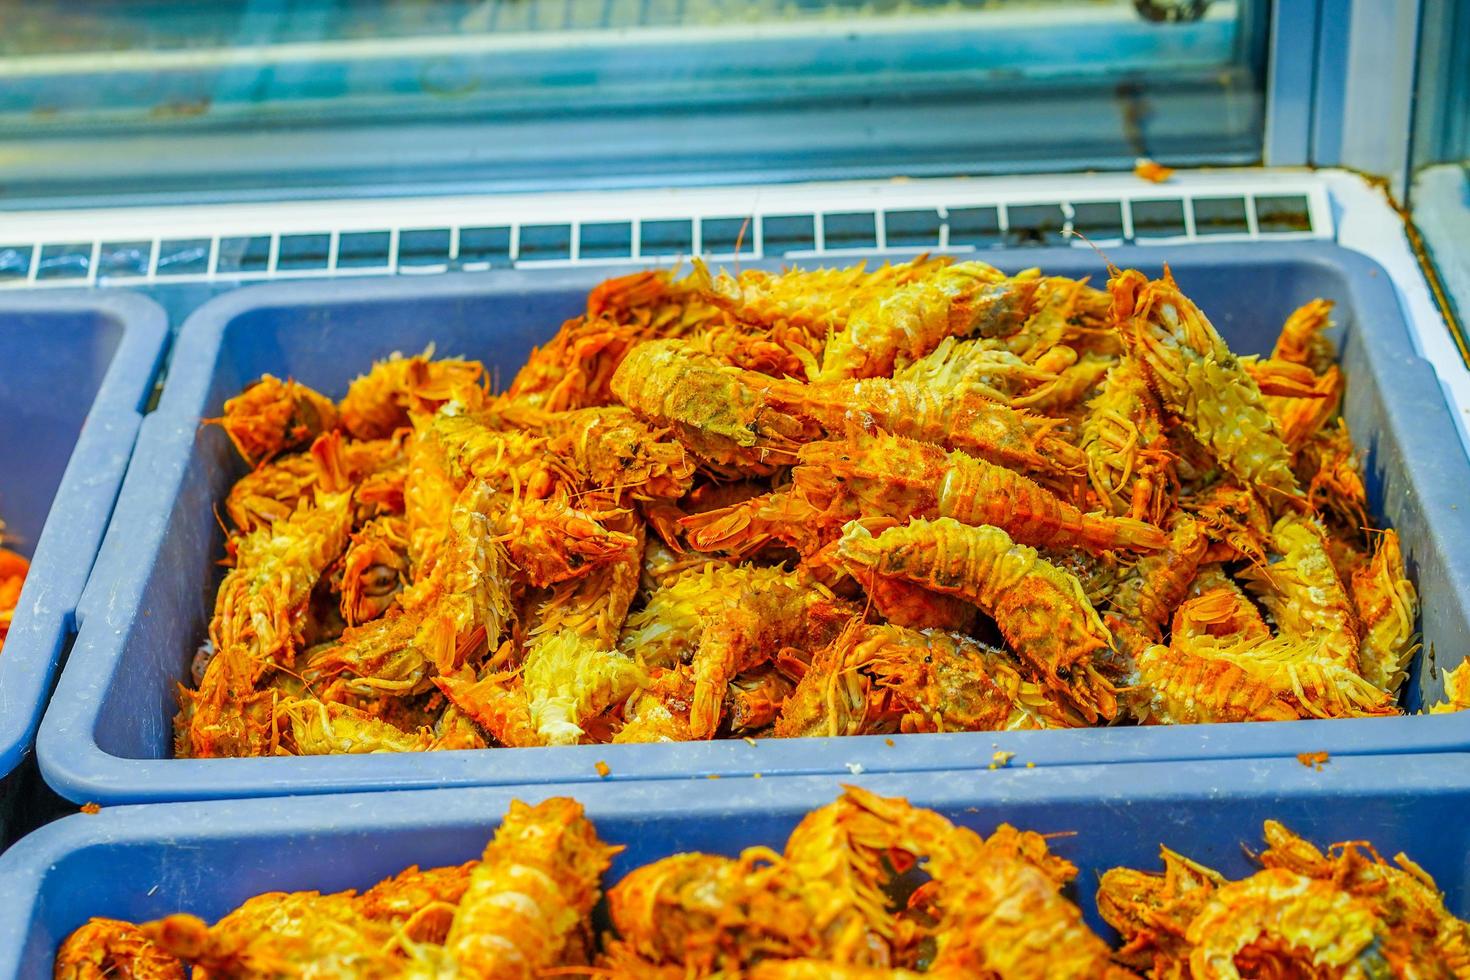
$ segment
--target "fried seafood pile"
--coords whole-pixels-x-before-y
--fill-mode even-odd
[[[415,866],[360,893],[275,892],[254,897],[212,926],[187,913],[144,924],[94,918],[65,941],[55,960],[57,980],[90,980],[113,974],[143,980],[182,979],[184,963],[200,978],[291,976],[521,978],[556,976],[635,980],[902,980],[916,978],[1212,980],[1233,977],[1470,977],[1470,927],[1449,913],[1430,876],[1402,854],[1390,865],[1362,841],[1336,845],[1327,853],[1269,821],[1260,872],[1236,883],[1165,848],[1162,875],[1117,867],[1102,875],[1097,907],[1124,942],[1116,952],[1087,926],[1078,907],[1063,894],[1079,872],[1038,834],[1002,825],[988,838],[905,801],[850,787],[836,802],[807,814],[780,851],[753,846],[734,858],[702,853],[679,853],[632,870],[607,893],[608,930],[593,926],[602,874],[619,848],[603,844],[575,801],[556,797],[533,807],[515,802],[480,861],[423,871]]]
[[[548,967],[588,962],[593,935],[587,918],[600,896],[601,877],[618,849],[604,844],[576,801],[556,797],[533,807],[515,801],[478,862],[421,870],[415,865],[361,893],[273,892],[255,896],[211,926],[193,915],[177,914],[142,925],[95,917],[71,935],[57,953],[54,975],[58,980],[99,980],[110,975],[142,980],[182,980],[189,965],[194,979],[299,977],[386,978],[536,978]]]
[[[1117,867],[1103,874],[1097,896],[1099,912],[1124,940],[1116,958],[1152,980],[1253,977],[1308,978],[1382,977],[1444,979],[1470,977],[1470,925],[1450,914],[1431,876],[1403,853],[1386,862],[1367,841],[1335,843],[1326,853],[1273,820],[1265,823],[1266,850],[1256,856],[1263,869],[1236,882],[1167,848],[1161,848],[1162,874]]]
[[[497,396],[475,361],[394,356],[355,381],[339,404],[296,382],[267,376],[227,403],[220,423],[253,469],[229,493],[229,560],[194,689],[181,689],[178,756],[309,754],[743,737],[1067,727],[1122,721],[1168,723],[1391,715],[1414,645],[1417,600],[1395,532],[1371,527],[1358,454],[1338,410],[1345,383],[1326,337],[1330,304],[1313,301],[1289,317],[1270,357],[1238,357],[1173,281],[1115,269],[1106,291],[1033,271],[1010,277],[982,263],[926,259],[876,269],[640,275],[606,281]]]
[[[23,556],[0,545],[0,650],[3,648],[29,567],[29,563]],[[4,541],[4,522],[0,520],[0,542]]]

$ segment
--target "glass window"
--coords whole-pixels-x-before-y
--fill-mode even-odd
[[[313,194],[344,187],[525,188],[1129,167],[1141,155],[1181,164],[1255,162],[1261,157],[1267,4],[1261,0],[329,0],[181,4],[164,0],[0,0],[0,145],[10,197],[71,200],[104,179],[110,191],[144,199],[178,193],[244,198],[261,191]]]
[[[1414,116],[1413,165],[1415,169],[1435,164],[1470,160],[1470,0],[1423,0],[1420,27],[1420,48]]]
[[[1433,292],[1442,306],[1465,362],[1470,368],[1470,0],[1422,0],[1419,55],[1411,153],[1414,176],[1409,193],[1412,215],[1422,237],[1425,258],[1431,262]]]

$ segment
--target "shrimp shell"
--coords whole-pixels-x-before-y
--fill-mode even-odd
[[[1182,603],[1175,609],[1171,627],[1171,642],[1179,643],[1220,641],[1229,644],[1251,644],[1264,642],[1270,638],[1271,633],[1256,607],[1242,591],[1217,568],[1216,574],[1225,583],[1201,590],[1199,579],[1192,590],[1198,593]]]
[[[928,973],[945,978],[992,976],[1018,980],[1119,980],[1130,975],[1112,964],[1110,948],[1084,922],[1080,908],[1060,894],[1056,881],[1030,863],[987,852],[954,876],[959,880],[947,884],[943,918],[937,931],[936,952]]]
[[[1094,553],[1116,549],[1159,550],[1169,542],[1163,531],[1143,522],[1086,514],[1020,474],[958,451],[948,453],[939,447],[880,433],[870,436],[858,434],[841,441],[814,443],[803,447],[799,455],[801,465],[814,467],[820,475],[854,489],[873,512],[898,519],[950,517],[964,524],[998,526],[1022,543],[1049,548],[1081,547]]]
[[[1332,327],[1330,316],[1334,303],[1319,298],[1311,301],[1294,311],[1285,322],[1272,352],[1271,359],[1308,366],[1317,375],[1325,374],[1337,358],[1332,341],[1321,334]]]
[[[138,926],[130,922],[98,917],[93,917],[84,925],[71,933],[61,945],[56,954],[53,974],[54,980],[104,980],[110,976],[123,980],[185,980],[184,965],[178,958],[155,945]]]
[[[1038,385],[1028,392],[1010,400],[1012,406],[1045,412],[1054,415],[1073,412],[1079,404],[1102,383],[1110,369],[1117,363],[1113,358],[1087,353],[1060,371],[1053,380]],[[1073,350],[1067,347],[1058,347],[1053,350]]]
[[[351,891],[324,895],[314,891],[288,893],[272,892],[253,897],[210,927],[193,915],[177,914],[140,926],[144,934],[155,944],[192,964],[195,977],[347,976],[386,980],[402,972],[403,960],[389,951],[395,930],[393,923],[364,919],[358,912],[356,897]]]
[[[933,970],[920,973],[903,969],[842,964],[820,959],[803,958],[784,960],[763,960],[745,974],[747,980],[920,980],[924,977],[936,975]]]
[[[936,390],[973,389],[996,401],[1009,404],[1023,387],[1043,386],[1058,381],[1058,375],[1028,363],[1009,351],[993,349],[985,340],[959,340],[947,336],[934,350],[894,373],[893,379]]]
[[[319,577],[344,549],[351,526],[350,494],[318,494],[314,503],[303,500],[291,517],[237,539],[235,568],[226,575],[218,593],[209,636],[217,655],[210,660],[197,691],[178,688],[181,709],[175,720],[175,754],[183,758],[267,754],[276,739],[273,695],[255,690],[258,681],[276,668],[292,663],[303,642],[310,599]]]
[[[288,704],[283,709],[289,718],[295,751],[299,755],[363,754],[393,752],[419,752],[428,750],[433,736],[428,730],[409,733],[345,704],[326,703],[313,699],[302,699]]]
[[[1186,514],[1179,513],[1172,519],[1167,548],[1157,553],[1141,558],[1112,591],[1105,620],[1120,642],[1120,650],[1125,657],[1136,654],[1142,646],[1160,642],[1171,612],[1186,596],[1204,556],[1208,542],[1199,523]]]
[[[1319,641],[1318,653],[1327,661],[1355,672],[1360,668],[1359,650],[1361,627],[1354,608],[1328,554],[1325,532],[1317,519],[1293,513],[1282,516],[1272,528],[1272,548],[1280,557],[1265,567],[1248,569],[1242,576],[1255,591],[1275,620],[1283,636],[1301,640],[1311,638]]]
[[[1159,851],[1165,868],[1161,874],[1116,867],[1102,873],[1096,897],[1099,914],[1126,941],[1116,956],[1124,963],[1159,980],[1190,980],[1186,964],[1192,947],[1186,937],[1188,927],[1217,889],[1228,882],[1221,874],[1162,846]]]
[[[548,439],[544,450],[566,462],[580,484],[613,492],[619,499],[625,493],[638,500],[672,500],[686,495],[692,484],[696,464],[680,443],[665,430],[649,427],[623,406],[602,406],[561,413],[510,413],[509,418],[518,424],[528,424]]]
[[[531,721],[541,742],[548,745],[574,745],[585,735],[582,726],[589,718],[622,701],[645,680],[643,670],[636,661],[570,629],[564,629],[535,639],[527,654],[522,675]]]
[[[340,608],[344,622],[349,626],[355,626],[376,618],[386,611],[409,578],[407,527],[406,520],[399,516],[384,516],[369,520],[353,533],[341,562],[342,577]]]
[[[698,275],[676,279],[674,269],[641,272],[604,281],[590,292],[584,315],[565,322],[553,340],[533,351],[498,404],[519,404],[547,411],[563,411],[608,405],[615,401],[609,383],[630,348],[646,339],[692,337],[711,330],[718,330],[730,320],[728,314],[710,302]]]
[[[1110,368],[1097,395],[1088,404],[1081,430],[1081,448],[1086,456],[1090,483],[1105,508],[1119,517],[1133,511],[1134,488],[1142,476],[1151,454],[1160,458],[1167,450],[1168,442],[1160,419],[1157,401],[1133,358],[1125,358]],[[1158,496],[1163,490],[1162,485],[1149,488]],[[1145,508],[1152,514],[1160,508],[1152,504]]]
[[[310,455],[299,453],[278,458],[258,466],[235,483],[226,498],[225,510],[236,529],[241,533],[249,533],[289,517],[295,512],[301,501],[311,496],[318,480],[317,466]]]
[[[1453,668],[1443,671],[1442,677],[1444,693],[1443,700],[1429,708],[1429,712],[1434,714],[1451,713],[1470,709],[1470,659],[1462,661]]]
[[[1410,659],[1417,648],[1414,637],[1418,606],[1418,598],[1414,585],[1407,577],[1398,536],[1393,529],[1384,529],[1377,537],[1375,549],[1370,562],[1352,573],[1351,581],[1353,601],[1363,628],[1363,637],[1359,652],[1363,677],[1389,694],[1396,692],[1405,680]]]
[[[1180,645],[1171,646],[1153,645],[1136,654],[1134,682],[1123,694],[1123,700],[1130,714],[1142,724],[1190,724],[1228,722],[1293,720],[1299,717],[1297,711],[1279,696],[1270,684],[1258,679],[1242,668],[1223,659],[1217,659]]]
[[[1296,462],[1298,477],[1307,487],[1307,497],[1316,511],[1336,519],[1352,531],[1368,526],[1368,504],[1360,454],[1354,444],[1345,419],[1338,418],[1335,426],[1321,430],[1306,442],[1298,452]]]
[[[610,531],[629,534],[635,539],[635,547],[615,557],[582,578],[554,586],[550,596],[536,609],[536,621],[530,632],[532,642],[541,635],[567,630],[592,639],[607,648],[615,645],[630,608],[637,595],[649,545],[644,525],[631,512],[624,519],[611,521]]]
[[[1149,281],[1135,270],[1127,270],[1110,281],[1114,316],[1133,355],[1142,363],[1165,407],[1183,421],[1226,469],[1248,485],[1257,485],[1292,501],[1301,496],[1290,464],[1290,455],[1265,406],[1259,389],[1201,311],[1180,292],[1166,269],[1165,279]]]
[[[338,420],[337,408],[329,399],[310,388],[290,379],[284,381],[266,373],[235,397],[224,402],[222,417],[202,420],[207,424],[220,424],[244,460],[253,467],[286,451],[305,446],[317,436],[335,427]]]
[[[1301,640],[1279,636],[1263,643],[1220,644],[1210,651],[1211,655],[1239,667],[1277,692],[1279,697],[1293,706],[1301,717],[1367,717],[1390,716],[1400,713],[1393,697],[1371,684],[1354,671],[1330,660],[1328,654],[1323,652],[1324,640],[1320,636]]]
[[[811,665],[782,709],[773,734],[779,737],[878,734],[898,732],[989,731],[1081,726],[1083,720],[1052,701],[1040,687],[1024,677],[1008,655],[965,636],[936,630],[915,631],[894,625],[864,626],[854,625],[815,655]]]
[[[608,892],[609,914],[626,950],[648,965],[679,964],[701,976],[718,969],[735,969],[760,956],[792,956],[816,953],[821,945],[815,920],[802,898],[800,886],[781,857],[762,847],[744,851],[738,859],[700,853],[678,854],[642,866],[629,873]]]
[[[1376,975],[1383,965],[1373,948],[1379,920],[1370,904],[1345,892],[1329,881],[1319,881],[1280,868],[1268,868],[1242,881],[1228,883],[1217,889],[1189,927],[1186,938],[1193,946],[1189,959],[1192,976],[1198,980],[1236,980],[1242,976],[1236,962],[1254,948],[1266,952],[1284,970],[1295,964],[1310,975],[1329,969],[1345,971],[1356,964],[1364,975]]]
[[[992,526],[970,527],[946,517],[935,521],[917,519],[874,536],[858,522],[849,523],[838,547],[841,560],[858,568],[888,576],[906,579],[941,593],[960,596],[993,617],[1012,649],[1042,677],[1044,685],[1069,699],[1091,722],[1099,716],[1111,719],[1116,709],[1111,684],[1091,667],[1098,654],[1111,649],[1113,640],[1084,594],[1078,579],[1040,558],[1034,548],[1015,544],[1003,530]]]
[[[695,683],[692,670],[687,664],[673,669],[653,668],[647,686],[633,693],[624,705],[625,726],[613,737],[613,743],[644,743],[689,741],[695,738],[690,723],[690,715],[694,697]]]
[[[452,923],[454,908],[462,898],[477,862],[471,861],[460,865],[425,869],[411,866],[391,878],[384,879],[363,893],[358,900],[358,910],[365,919],[390,922],[403,927],[409,940],[415,943],[442,944]]]
[[[822,589],[780,569],[712,564],[682,573],[654,594],[644,609],[630,617],[619,648],[653,665],[670,667],[683,662],[691,663],[694,686],[689,713],[689,730],[695,738],[711,737],[718,726],[729,682],[738,675],[766,663],[784,647],[818,648],[832,638],[855,610]]]
[[[434,415],[424,428],[425,437],[435,440],[446,467],[446,473],[459,485],[475,480],[489,483],[497,492],[543,499],[558,487],[578,485],[575,475],[562,457],[549,451],[549,441],[546,437],[517,429],[499,429],[490,424],[484,418],[445,411]]]
[[[532,721],[529,704],[518,677],[513,680],[502,674],[489,674],[479,679],[462,676],[435,677],[432,682],[456,707],[493,737],[500,745],[508,747],[536,747],[544,744],[536,726]]]
[[[484,398],[484,368],[479,362],[447,358],[434,359],[432,344],[422,353],[408,357],[396,352],[386,359],[375,362],[367,374],[356,377],[340,405],[342,427],[357,439],[381,439],[408,425],[410,413],[431,414],[451,400],[470,410],[477,409]]]
[[[932,351],[947,337],[1004,335],[1013,332],[1027,316],[1038,284],[1032,279],[1009,279],[988,264],[973,261],[943,267],[916,282],[900,285],[854,309],[843,329],[827,340],[818,381],[885,376]]]
[[[533,807],[515,800],[470,878],[445,942],[445,952],[465,975],[483,980],[532,980],[545,968],[567,964],[585,920],[600,896],[599,881],[619,848],[603,844],[578,803],[566,798],[551,798]]]
[[[907,263],[887,264],[869,272],[862,263],[845,268],[789,269],[775,272],[749,268],[734,276],[724,272],[712,277],[703,262],[696,260],[693,279],[700,284],[706,298],[742,322],[768,328],[787,323],[821,337],[843,329],[854,310],[872,298],[885,295],[891,290],[941,273],[954,262],[950,257],[920,256]]]
[[[766,391],[781,382],[758,374],[729,367],[677,341],[658,340],[640,344],[627,355],[611,380],[612,390],[618,399],[640,417],[669,430],[692,452],[718,467],[738,466],[758,472],[790,455],[798,444],[820,435],[815,427],[773,408]]]
[[[1087,458],[1059,432],[1063,421],[991,400],[974,388],[955,391],[917,381],[877,377],[863,380],[774,386],[767,392],[767,401],[778,409],[815,420],[827,433],[844,434],[855,426],[866,431],[883,430],[891,434],[956,449],[999,463],[1047,475],[1082,471]]]
[[[582,510],[571,506],[560,497],[544,500],[524,499],[504,509],[495,518],[498,533],[507,543],[510,560],[528,583],[538,588],[586,577],[599,568],[640,553],[640,542],[635,534],[610,529],[604,523],[622,523],[627,515],[621,510]]]

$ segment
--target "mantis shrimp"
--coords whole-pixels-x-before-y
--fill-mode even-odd
[[[816,585],[803,583],[796,574],[774,569],[713,564],[681,574],[653,595],[644,610],[630,617],[619,648],[655,666],[669,668],[688,661],[694,681],[689,717],[691,738],[708,738],[717,730],[729,683],[737,676],[769,661],[783,647],[802,645],[814,648],[825,643],[856,610]]]
[[[1180,418],[1231,474],[1291,501],[1301,496],[1290,463],[1290,454],[1266,408],[1256,382],[1244,370],[1204,314],[1180,292],[1171,275],[1150,282],[1134,270],[1121,273],[1110,282],[1114,316],[1132,355],[1142,364],[1166,409]]]
[[[817,381],[885,376],[932,351],[945,337],[992,336],[1014,333],[1029,313],[1038,282],[1033,278],[1009,279],[988,264],[973,261],[940,267],[929,275],[899,286],[853,309],[841,331],[833,334],[825,348]]]
[[[1116,867],[1103,875],[1098,895],[1099,910],[1127,941],[1119,957],[1155,977],[1239,978],[1243,967],[1253,975],[1294,976],[1410,976],[1458,977],[1470,973],[1470,928],[1446,912],[1443,899],[1421,870],[1401,854],[1392,866],[1361,841],[1337,844],[1326,854],[1273,820],[1263,827],[1269,847],[1258,856],[1263,869],[1236,882],[1165,848],[1163,875]]]
[[[1099,654],[1111,649],[1114,642],[1074,577],[1039,557],[1035,549],[1015,543],[1002,529],[991,526],[970,527],[945,517],[934,521],[917,519],[874,536],[858,522],[849,524],[838,547],[841,561],[877,575],[899,578],[971,602],[993,617],[1009,644],[1049,689],[1067,698],[1089,721],[1112,717],[1117,709],[1112,685],[1092,665]]]
[[[1039,685],[1028,679],[1006,654],[963,635],[934,630],[916,631],[893,625],[861,625],[854,622],[828,646],[817,652],[781,711],[774,732],[777,736],[883,734],[892,732],[1009,730],[1057,727],[1081,727],[1083,719],[1054,701]]]
[[[267,461],[285,451],[302,447],[338,423],[338,409],[331,401],[312,389],[293,380],[282,380],[266,373],[239,395],[226,401],[222,418],[204,420],[219,424],[240,454],[251,466]]]

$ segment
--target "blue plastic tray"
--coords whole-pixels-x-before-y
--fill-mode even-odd
[[[113,509],[167,340],[167,323],[163,311],[148,299],[121,292],[77,292],[0,296],[0,517],[6,521],[8,544],[33,562],[0,661],[0,778],[8,777],[29,753],[58,662],[82,619],[77,607]]]
[[[773,741],[601,746],[343,757],[171,760],[174,683],[183,678],[211,615],[223,544],[213,510],[243,469],[221,430],[198,424],[261,372],[290,375],[335,396],[376,357],[437,342],[439,352],[481,358],[507,379],[536,341],[583,308],[586,291],[605,271],[562,269],[392,281],[271,285],[227,295],[199,310],[184,326],[160,407],[146,422],[114,527],[83,605],[91,612],[38,739],[42,774],[57,791],[78,802],[122,803],[361,790],[596,780],[596,762],[606,760],[615,779],[751,773],[787,774],[955,768],[972,765],[1001,748],[1037,765],[1283,755],[1324,749],[1336,755],[1470,748],[1470,715],[1261,724]],[[1409,708],[1437,700],[1441,681],[1424,663],[1456,664],[1470,648],[1470,510],[1465,497],[1470,471],[1432,369],[1415,355],[1392,286],[1379,266],[1331,244],[1260,244],[1114,250],[1112,259],[1156,274],[1167,257],[1184,289],[1199,301],[1238,351],[1268,352],[1287,313],[1317,295],[1335,300],[1349,388],[1344,410],[1357,438],[1369,448],[1370,501],[1398,530],[1422,595],[1425,650],[1410,679]],[[1106,276],[1091,251],[1067,249],[987,253],[986,258],[1013,269],[1035,264],[1060,274]]]
[[[954,821],[987,833],[1002,822],[1058,836],[1050,845],[1081,868],[1074,896],[1100,931],[1093,901],[1099,872],[1121,865],[1157,870],[1161,843],[1234,877],[1253,872],[1242,845],[1260,850],[1262,821],[1271,818],[1319,843],[1368,839],[1387,857],[1403,850],[1435,876],[1453,913],[1470,915],[1470,825],[1462,818],[1470,804],[1470,757],[1447,754],[1415,758],[1334,758],[1319,772],[1288,759],[1198,763],[1188,766],[1150,764],[835,776],[531,786],[167,804],[70,816],[31,834],[0,860],[0,977],[47,978],[58,941],[93,915],[145,920],[184,910],[212,920],[256,893],[272,890],[363,888],[414,863],[426,867],[459,863],[479,855],[512,797],[532,802],[557,794],[580,798],[604,839],[625,846],[605,880],[610,885],[633,867],[679,851],[699,850],[732,855],[752,844],[780,847],[805,812],[833,800],[845,781],[939,810]]]

